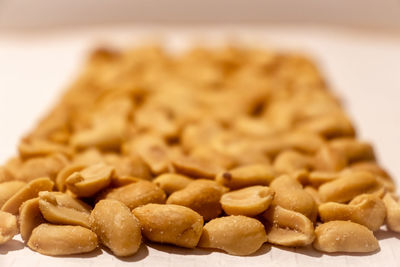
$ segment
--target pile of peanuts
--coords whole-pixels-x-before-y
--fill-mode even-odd
[[[6,243],[19,233],[29,248],[42,254],[56,256],[86,253],[103,246],[119,257],[134,255],[143,243],[153,242],[173,245],[190,249],[197,247],[224,251],[233,255],[251,255],[265,243],[290,247],[310,246],[322,252],[373,252],[380,248],[374,233],[385,223],[391,231],[400,232],[400,203],[394,194],[395,185],[389,174],[378,165],[371,145],[356,138],[355,130],[337,98],[331,94],[314,64],[302,55],[275,52],[262,49],[228,46],[221,48],[195,48],[182,54],[174,54],[156,46],[146,46],[120,51],[104,47],[91,54],[79,77],[64,94],[51,112],[19,143],[17,155],[0,167],[0,244]]]

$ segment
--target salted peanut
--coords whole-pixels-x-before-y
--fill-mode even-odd
[[[275,193],[273,190],[266,186],[253,186],[226,193],[222,196],[220,202],[225,213],[229,215],[242,215],[251,217],[259,214],[266,210],[270,205],[274,197]]]
[[[172,194],[173,192],[178,191],[184,188],[190,183],[194,180],[184,175],[183,175],[172,173],[167,173],[159,176],[154,179],[153,182],[154,183],[158,186],[168,195]]]
[[[82,170],[86,167],[86,165],[80,164],[72,164],[64,167],[57,175],[55,182],[57,189],[61,192],[65,192],[66,188],[66,185],[65,185],[67,178],[73,174],[73,173],[78,172]]]
[[[298,125],[298,129],[302,130],[309,131],[319,134],[327,138],[332,138],[337,137],[348,136],[353,137],[355,134],[355,130],[347,116],[341,112],[334,113],[318,116],[313,119],[305,121]]]
[[[19,154],[21,158],[26,159],[34,157],[39,157],[48,155],[56,153],[60,153],[65,155],[69,157],[73,154],[73,150],[69,147],[65,145],[48,141],[44,139],[26,139],[22,140],[18,147]]]
[[[26,183],[21,181],[6,181],[8,182],[4,182],[0,183],[0,209],[6,201],[10,198],[25,185],[26,185]]]
[[[111,179],[111,186],[114,187],[120,187],[131,184],[131,183],[135,183],[144,179],[135,177],[127,176],[119,176],[113,175]]]
[[[363,225],[348,221],[332,221],[316,226],[315,233],[316,237],[313,246],[317,250],[331,253],[332,252],[339,252],[364,253],[376,251],[379,247],[378,241],[373,234],[373,232]]]
[[[273,169],[271,166],[263,164],[249,164],[229,170],[229,171],[220,172],[215,178],[217,182],[231,189],[239,189],[245,187],[256,185],[269,185],[271,181],[275,178],[275,174]]]
[[[12,175],[4,166],[0,166],[0,183],[6,182],[9,181],[15,180],[15,177],[13,176]]]
[[[141,244],[141,227],[138,220],[127,206],[117,200],[107,199],[98,202],[95,206],[90,216],[90,223],[91,229],[95,232],[102,243],[110,249],[117,256],[129,256],[135,254],[138,250]]]
[[[90,206],[79,200],[74,198],[69,195],[63,193],[57,192],[53,192],[43,191],[39,193],[39,207],[41,212],[43,216],[48,222],[56,224],[79,225],[90,229],[89,221],[90,211]]]
[[[239,215],[237,216],[232,215],[230,216],[216,218],[205,224],[198,246],[204,248],[214,248],[223,250],[230,254],[243,256],[255,253],[267,240],[266,232],[262,223],[255,219]]]
[[[98,148],[88,148],[88,149],[75,153],[73,159],[73,164],[81,165],[86,166],[93,165],[104,161],[105,160],[103,155]]]
[[[78,172],[75,172],[68,177],[65,181],[65,184],[68,189],[75,194],[80,197],[88,197],[92,196],[96,193],[105,188],[110,184],[112,175],[114,174],[114,168],[102,163],[90,166]]]
[[[375,160],[374,152],[372,146],[368,143],[359,141],[353,138],[337,138],[329,142],[329,146],[333,149],[337,151],[341,154],[345,156],[347,162],[351,163],[361,161],[368,161]]]
[[[330,146],[326,145],[324,145],[319,149],[315,155],[314,162],[314,169],[318,171],[335,172],[337,172],[343,169],[347,166],[348,162],[346,157],[341,153]]]
[[[393,194],[389,193],[388,193],[384,196],[383,200],[384,204],[385,204],[387,217],[386,218],[386,223],[389,229],[395,232],[400,232],[400,203],[397,198]]]
[[[365,171],[355,171],[351,172],[347,172],[340,175],[340,177],[330,182],[328,182],[320,186],[318,190],[320,197],[323,202],[337,202],[344,203],[351,200],[355,197],[361,194],[366,193],[372,193],[378,191],[382,186],[378,181],[373,174]]]
[[[169,153],[168,148],[165,142],[161,138],[153,136],[147,135],[149,136],[142,136],[134,140],[129,150],[132,150],[139,155],[144,162],[150,167],[151,171],[155,174],[159,174],[168,171],[170,163]]]
[[[315,237],[314,232],[314,227],[312,221],[301,213],[286,209],[279,206],[273,205],[268,210],[264,212],[262,216],[265,220],[267,232],[268,242],[279,245],[288,246],[306,246],[312,243]]]
[[[307,193],[311,195],[315,202],[317,206],[317,207],[322,203],[318,193],[318,190],[315,188],[311,186],[305,186],[304,189]]]
[[[277,178],[273,180],[270,186],[276,193],[274,198],[273,203],[287,209],[302,213],[313,221],[315,221],[317,213],[317,207],[315,202],[311,195],[310,195],[305,191],[300,183],[295,179],[287,175],[282,175]]]
[[[29,239],[34,228],[35,228],[46,221],[44,219],[39,208],[39,199],[38,197],[26,201],[22,204],[19,210],[19,217],[18,221],[19,221],[20,232],[22,239],[27,243]]]
[[[286,142],[287,149],[294,149],[304,153],[313,154],[324,144],[324,140],[320,135],[310,132],[295,131],[291,131],[289,132],[283,136],[284,142],[285,144]]]
[[[49,178],[38,178],[34,180],[25,185],[10,198],[5,202],[1,209],[3,211],[11,213],[16,215],[19,211],[20,205],[27,200],[37,197],[40,191],[52,191],[54,184]]]
[[[177,172],[191,177],[204,178],[214,179],[217,174],[222,170],[222,167],[218,165],[210,159],[198,158],[190,157],[182,155],[175,155],[172,159],[172,164]]]
[[[203,229],[203,218],[193,210],[183,206],[168,204],[148,204],[134,209],[133,213],[138,219],[142,228],[142,232],[145,237],[153,242],[166,243],[188,248],[193,248],[197,246]]]
[[[166,204],[174,204],[188,207],[192,209],[202,215],[205,221],[215,218],[222,212],[220,201],[221,197],[227,190],[226,188],[213,181],[203,179],[199,179],[192,182],[183,189],[175,192],[170,195],[167,200]]]
[[[102,199],[112,199],[119,200],[131,209],[131,210],[139,206],[144,205],[150,203],[164,203],[166,198],[165,192],[156,185],[151,182],[142,180],[136,182],[117,188],[107,191],[99,197]]]
[[[128,129],[126,120],[123,118],[115,116],[106,116],[92,125],[91,128],[85,129],[78,132],[71,136],[70,143],[73,147],[79,149],[83,149],[93,147],[100,149],[115,149],[119,148],[125,137]]]
[[[321,185],[328,182],[332,181],[336,179],[340,176],[340,174],[336,172],[320,171],[312,171],[314,172],[310,172],[308,178],[308,183],[309,183],[314,187],[318,188]]]
[[[390,192],[395,192],[396,188],[395,182],[393,180],[389,174],[381,167],[374,161],[360,161],[362,162],[357,162],[353,164],[349,167],[349,170],[362,170],[370,172],[375,175],[377,179],[381,182],[386,190]]]
[[[63,154],[57,153],[58,154],[53,154],[43,157],[39,157],[31,158],[25,161],[21,161],[19,158],[15,164],[12,170],[8,169],[11,173],[16,179],[28,182],[41,177],[48,177],[53,181],[56,177],[57,173],[62,169],[68,164],[68,159]]]
[[[276,173],[281,174],[287,174],[292,173],[298,170],[310,170],[313,164],[312,158],[308,156],[298,152],[290,150],[286,150],[278,154],[278,155],[275,159],[273,166]]]
[[[31,249],[44,255],[55,256],[59,256],[79,254],[90,252],[97,248],[98,242],[96,234],[90,230],[81,226],[59,225],[45,224],[40,225],[34,229],[27,244]]]
[[[358,223],[367,227],[372,231],[377,231],[384,222],[386,214],[386,211],[384,203],[377,195],[371,194],[363,194],[356,197],[348,204],[344,204],[333,202],[329,202],[319,205],[319,213],[321,221],[325,222],[339,220],[347,221],[348,220],[353,222]]]
[[[18,234],[17,220],[16,216],[13,215],[7,212],[0,211],[0,245],[5,243],[10,240],[17,234]]]
[[[115,168],[115,177],[125,177],[129,176],[132,177],[136,177],[148,180],[150,180],[152,177],[151,171],[149,167],[139,156],[135,155],[124,156],[120,156],[116,154],[109,154],[104,156],[104,161],[111,166]]]

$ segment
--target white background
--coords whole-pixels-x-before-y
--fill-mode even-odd
[[[99,27],[70,31],[30,33],[11,32],[0,34],[0,163],[15,153],[15,149],[18,139],[34,125],[37,120],[50,108],[61,92],[71,81],[78,71],[87,51],[99,44],[132,45],[143,39],[156,39],[171,48],[179,49],[199,41],[206,43],[220,43],[226,40],[239,40],[243,43],[262,45],[306,52],[314,58],[336,94],[342,98],[346,109],[356,124],[360,137],[373,143],[380,161],[399,182],[400,172],[399,156],[400,118],[400,36],[324,27],[284,26],[235,27],[230,26],[186,28],[178,27],[143,27]],[[139,266],[226,266],[397,266],[400,261],[398,250],[400,235],[381,230],[377,234],[381,247],[380,252],[359,256],[347,254],[324,255],[309,248],[299,249],[264,246],[256,255],[248,257],[236,257],[217,252],[210,253],[204,250],[189,250],[165,246],[154,245],[150,247],[143,246],[138,254],[127,259],[121,260],[99,250],[87,256],[67,257],[46,257],[25,248],[21,242],[16,240],[0,247],[0,266],[132,266]]]

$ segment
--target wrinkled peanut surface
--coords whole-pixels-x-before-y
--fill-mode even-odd
[[[316,237],[313,245],[315,249],[326,252],[371,252],[379,249],[379,245],[377,239],[374,237],[373,232],[366,227],[362,225],[348,221],[332,221],[320,225],[316,227],[315,232]]]
[[[141,242],[141,227],[137,218],[133,215],[128,207],[118,200],[106,199],[98,202],[92,212],[90,218],[90,225],[92,230],[96,233],[100,240],[105,246],[109,247],[116,256],[129,256],[135,254],[139,249]]]
[[[92,251],[97,248],[98,243],[96,234],[86,228],[80,226],[60,225],[41,224],[35,228],[32,233],[27,244],[31,249],[45,255],[55,256],[79,254]]]
[[[214,219],[207,223],[204,227],[199,244],[199,247],[221,249],[232,255],[249,255],[257,251],[267,240],[267,238],[264,227],[261,222],[255,219],[239,215],[237,216],[232,215],[232,216],[223,217]]]
[[[183,206],[168,204],[164,205],[160,204],[147,204],[133,210],[133,214],[139,219],[142,228],[142,232],[145,237],[150,240],[156,242],[172,244],[183,247],[192,248],[197,246],[203,229],[203,219],[199,214],[192,210]]]

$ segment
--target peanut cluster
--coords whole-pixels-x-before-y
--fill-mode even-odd
[[[380,247],[373,233],[385,224],[393,231],[400,232],[400,203],[394,194],[395,184],[389,175],[378,164],[371,145],[356,138],[354,127],[335,96],[331,93],[314,64],[302,55],[281,53],[260,49],[228,47],[218,49],[196,48],[183,54],[173,55],[158,47],[146,47],[123,51],[100,49],[91,54],[81,74],[47,116],[20,142],[18,155],[0,167],[0,244],[6,242],[19,232],[29,248],[42,254],[57,256],[91,252],[101,245],[107,247],[118,257],[134,255],[142,244],[150,241],[188,248],[218,249],[234,255],[248,255],[254,253],[265,243],[292,247],[312,245],[315,249],[326,252],[372,252]]]

